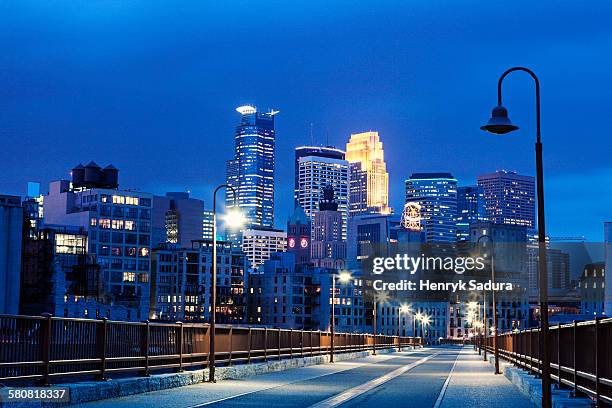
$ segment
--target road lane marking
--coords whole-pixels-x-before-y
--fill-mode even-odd
[[[441,404],[453,373],[459,357],[463,350],[460,350],[455,360],[447,378],[435,403],[433,408],[439,408]]]
[[[397,377],[414,368],[422,364],[440,354],[442,352],[438,352],[431,355],[399,368],[388,373],[382,376],[367,382],[324,400],[310,406],[309,408],[331,408],[336,407],[350,400],[375,388],[392,379]]]
[[[345,368],[342,368],[336,371],[320,374],[300,379],[279,384],[275,384],[265,387],[237,394],[198,404],[187,407],[188,408],[198,408],[221,402],[228,400],[263,391],[269,390],[314,379],[358,368],[359,367],[378,364],[380,362],[373,362],[351,363],[350,360],[345,361],[351,365]],[[399,357],[390,353],[388,356],[383,355],[379,357],[384,357],[380,363],[385,363],[383,362]],[[415,350],[407,352],[405,355],[410,356],[421,353],[426,350]]]

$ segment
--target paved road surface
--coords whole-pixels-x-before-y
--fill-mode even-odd
[[[449,347],[445,348],[433,348],[374,356],[356,360],[302,368],[252,377],[246,379],[221,381],[215,384],[203,384],[96,402],[80,405],[87,408],[144,408],[149,407],[180,408],[213,407],[217,408],[242,407],[263,407],[268,408],[311,407],[315,408],[350,407],[463,407],[529,407],[530,403],[502,376],[493,376],[491,367],[479,359],[470,348]],[[496,405],[490,405],[492,395],[497,399]]]

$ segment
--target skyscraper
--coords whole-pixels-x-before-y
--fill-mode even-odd
[[[241,114],[240,124],[236,127],[235,136],[235,157],[227,162],[227,184],[236,189],[238,206],[244,213],[248,227],[272,227],[274,223],[274,182],[275,160],[275,136],[274,121],[275,115],[279,111],[259,112],[252,106],[240,106],[235,110]],[[233,207],[234,199],[229,189],[226,193],[226,207]]]
[[[457,215],[456,219],[457,231],[457,241],[468,241],[469,237],[470,225],[484,220],[485,216],[484,207],[484,196],[482,192],[482,188],[478,186],[462,186],[457,188]]]
[[[414,173],[405,183],[406,192],[405,194],[405,203],[416,202],[421,206],[421,225],[424,229],[425,237],[426,242],[449,243],[454,243],[457,238],[457,228],[455,222],[457,211],[457,180],[449,173]]]
[[[377,132],[370,131],[351,135],[346,147],[346,160],[350,163],[349,186],[349,215],[353,216],[365,213],[379,213],[386,214],[391,213],[388,204],[388,175],[384,158],[384,152],[382,143]]]
[[[295,191],[294,195],[296,207],[301,206],[313,225],[315,214],[318,210],[319,201],[323,198],[323,189],[327,186],[331,186],[335,191],[338,208],[342,218],[341,232],[342,238],[346,240],[346,233],[348,213],[348,163],[345,159],[345,151],[331,147],[312,147],[307,146],[295,148]]]
[[[525,226],[529,230],[535,230],[535,185],[533,177],[520,175],[514,172],[502,171],[496,171],[498,172],[477,176],[478,185],[482,188],[485,202],[485,214],[488,221],[498,224],[504,224]]]
[[[319,203],[319,211],[315,214],[312,241],[312,260],[315,266],[337,269],[344,269],[346,265],[346,242],[342,236],[342,227],[343,221],[342,216],[338,209],[338,204],[335,200],[333,187],[328,186],[323,189],[323,197]]]

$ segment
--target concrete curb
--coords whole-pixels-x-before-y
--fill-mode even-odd
[[[531,374],[522,368],[516,367],[500,358],[500,370],[505,377],[524,395],[537,407],[541,407],[541,400],[542,396],[541,387],[541,381]],[[560,389],[553,385],[552,388],[552,408],[588,407],[592,407],[593,403],[590,399],[579,397],[571,397],[570,390]],[[494,367],[494,356],[488,356],[488,362]]]
[[[147,377],[135,377],[116,379],[105,381],[94,381],[60,384],[54,385],[68,387],[70,391],[70,403],[44,403],[40,402],[4,404],[0,402],[0,407],[15,408],[61,407],[75,405],[99,400],[108,399],[202,383],[208,376],[208,369],[204,369],[176,373],[160,374]],[[259,363],[221,367],[217,367],[215,371],[215,377],[217,381],[228,379],[236,379],[297,368],[329,363],[329,354],[317,356],[278,360]],[[371,351],[363,351],[362,352],[340,353],[335,355],[335,361],[343,361],[371,356]],[[378,350],[378,354],[397,352],[397,349]]]

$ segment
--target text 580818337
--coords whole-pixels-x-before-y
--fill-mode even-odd
[[[15,402],[33,402],[37,401],[46,402],[70,402],[70,393],[68,387],[5,387],[0,389],[0,402],[6,403]]]

